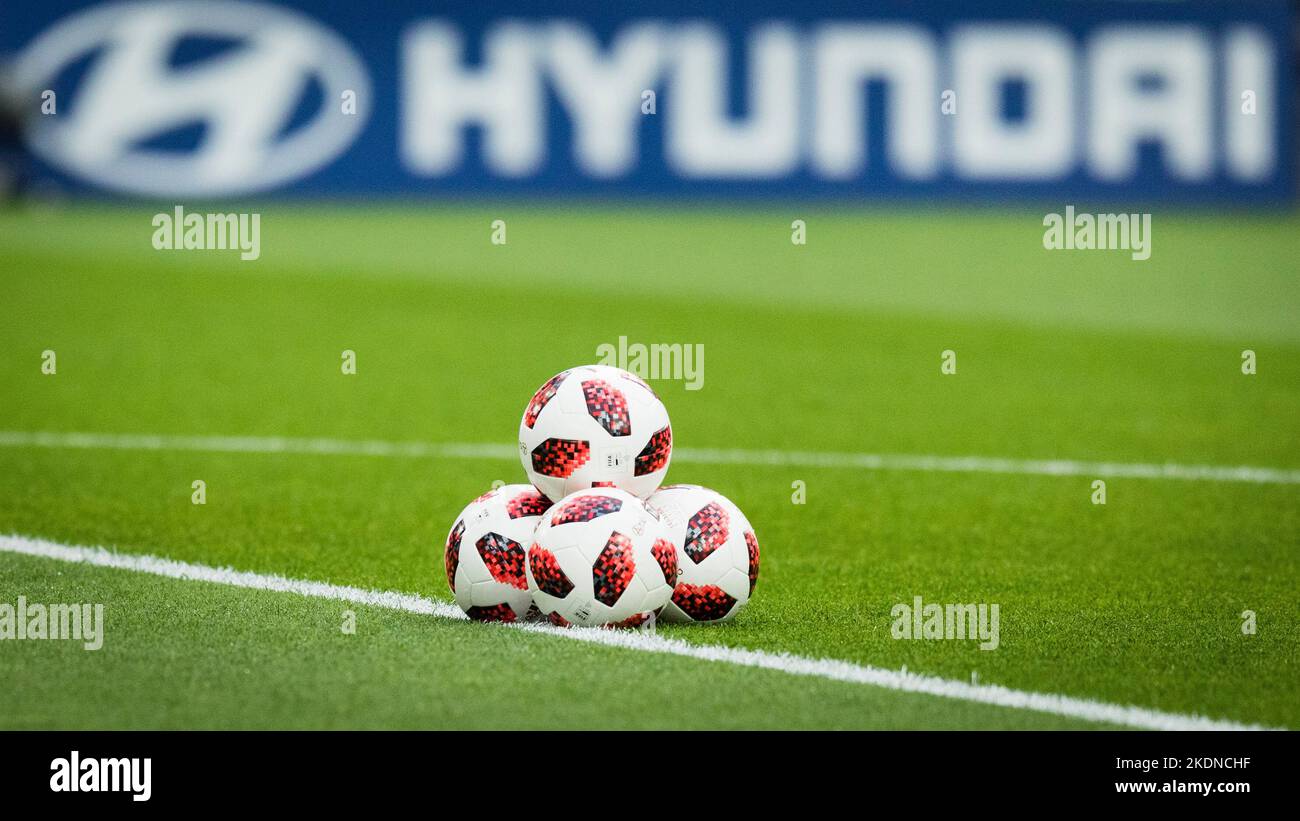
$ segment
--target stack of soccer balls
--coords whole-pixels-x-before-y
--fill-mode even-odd
[[[691,623],[730,620],[750,599],[758,576],[760,547],[745,514],[719,493],[696,485],[660,486],[671,460],[672,436],[667,411],[655,392],[640,377],[610,366],[585,366],[564,371],[545,382],[526,406],[519,430],[520,456],[530,484],[505,485],[478,497],[464,509],[451,528],[445,544],[445,571],[458,605],[475,621],[509,621],[544,618],[557,625],[635,627],[655,618]]]

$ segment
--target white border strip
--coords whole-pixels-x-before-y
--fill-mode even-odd
[[[995,685],[971,683],[829,659],[818,659],[730,647],[702,645],[642,632],[576,628],[562,629],[543,624],[524,624],[516,629],[616,648],[664,654],[889,689],[1013,709],[1022,709],[1092,722],[1153,730],[1261,730],[1259,726],[1107,703],[1061,695],[1022,691]],[[117,553],[101,547],[74,546],[13,534],[0,537],[0,551],[68,562],[133,571],[175,579],[213,583],[242,588],[298,594],[451,619],[465,618],[457,606],[410,594],[365,589],[184,562],[154,556]]]
[[[1069,477],[1161,479],[1291,485],[1300,484],[1300,469],[1236,466],[1191,465],[1172,463],[1129,463],[987,457],[758,450],[679,448],[673,451],[673,460],[683,463],[928,472],[1009,474]],[[510,445],[473,443],[437,443],[315,438],[125,434],[0,431],[0,447],[215,452],[273,454],[283,453],[383,457],[516,460],[518,451]]]

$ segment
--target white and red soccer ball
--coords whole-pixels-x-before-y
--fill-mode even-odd
[[[663,487],[646,501],[646,505],[666,527],[677,551],[679,573],[670,602],[661,613],[663,620],[682,622],[716,622],[730,620],[745,606],[753,593],[759,570],[759,546],[753,527],[735,504],[717,492],[700,486],[683,484]]]
[[[639,377],[613,366],[590,365],[569,369],[554,376],[541,386],[526,407],[519,428],[520,457],[529,481],[554,502],[576,491],[596,487],[616,487],[644,500],[661,485],[671,459],[672,433],[666,408],[651,388]]]
[[[663,524],[635,496],[615,488],[598,488],[579,491],[563,498],[542,517],[527,553],[527,578],[533,601],[541,614],[557,625],[631,627],[646,622],[669,602],[677,575],[677,550]]]
[[[527,551],[532,542],[534,532],[543,515],[551,506],[551,502],[531,485],[512,484],[490,491],[471,502],[457,518],[446,539],[444,561],[447,580],[461,609],[472,619],[480,621],[517,621],[528,616],[532,606],[532,595],[529,589],[526,574]]]

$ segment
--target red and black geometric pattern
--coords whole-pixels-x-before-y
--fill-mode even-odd
[[[667,539],[657,539],[652,548],[652,554],[662,570],[666,582],[670,587],[675,585],[678,573],[678,563],[676,547]]]
[[[671,600],[694,621],[711,621],[725,617],[737,600],[714,585],[703,585],[699,586],[682,583],[677,585]]]
[[[587,462],[590,456],[589,444],[585,441],[550,438],[538,445],[531,453],[533,470],[542,475],[561,478],[567,477]]]
[[[483,622],[514,622],[517,617],[514,611],[508,604],[503,603],[498,605],[486,606],[474,606],[468,609],[467,614],[471,620]]]
[[[523,548],[519,543],[495,533],[487,533],[477,541],[476,546],[478,552],[495,581],[522,590],[527,590],[525,570],[526,557]]]
[[[591,521],[601,516],[617,512],[621,509],[622,501],[610,496],[592,494],[581,496],[566,503],[552,514],[551,521],[552,527],[568,523]]]
[[[552,377],[538,389],[526,409],[524,418],[525,426],[532,430],[538,417],[546,405],[557,393],[560,385],[567,376],[569,371],[564,371]]]
[[[664,467],[668,460],[672,447],[672,435],[670,426],[666,426],[650,437],[646,445],[634,460],[634,476],[640,476],[652,473]]]
[[[744,535],[748,550],[748,562],[749,590],[750,595],[752,595],[755,587],[759,572],[759,546],[755,534],[750,531],[746,531]]]
[[[692,516],[687,525],[684,547],[684,552],[697,565],[726,542],[728,537],[729,518],[726,510],[716,503],[710,503]]]
[[[571,627],[571,623],[563,617],[557,613],[553,612],[547,617],[550,623],[556,626],[566,628]]]
[[[593,564],[593,579],[595,598],[607,606],[614,606],[627,587],[636,572],[631,539],[615,531],[611,533],[608,542]]]
[[[599,378],[582,382],[582,387],[589,415],[599,423],[613,437],[627,436],[631,434],[630,418],[625,397],[621,392]]]
[[[528,559],[529,567],[538,586],[541,591],[557,598],[563,598],[573,590],[574,585],[567,577],[559,566],[556,557],[549,551],[534,543],[529,550]]]
[[[550,508],[552,502],[535,489],[527,489],[506,503],[506,509],[510,519],[515,519],[523,517],[540,515]]]
[[[653,614],[649,611],[634,615],[624,620],[604,625],[605,629],[622,629],[639,627],[649,621]]]
[[[460,545],[465,528],[463,520],[458,520],[449,534],[446,542],[445,553],[445,568],[449,585],[454,593],[455,585],[455,576],[458,566]]]

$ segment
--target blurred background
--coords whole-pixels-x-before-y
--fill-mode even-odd
[[[469,3],[243,2],[239,0],[111,3],[8,3],[0,13],[0,50],[4,66],[3,185],[6,192],[167,198],[272,196],[481,198],[505,195],[747,200],[817,198],[857,204],[885,199],[1012,201],[1090,197],[1130,203],[1289,204],[1294,193],[1295,31],[1291,4],[1282,0],[1234,2],[995,1],[977,6],[937,2],[691,3],[650,2],[627,8],[567,0],[490,7]]]

